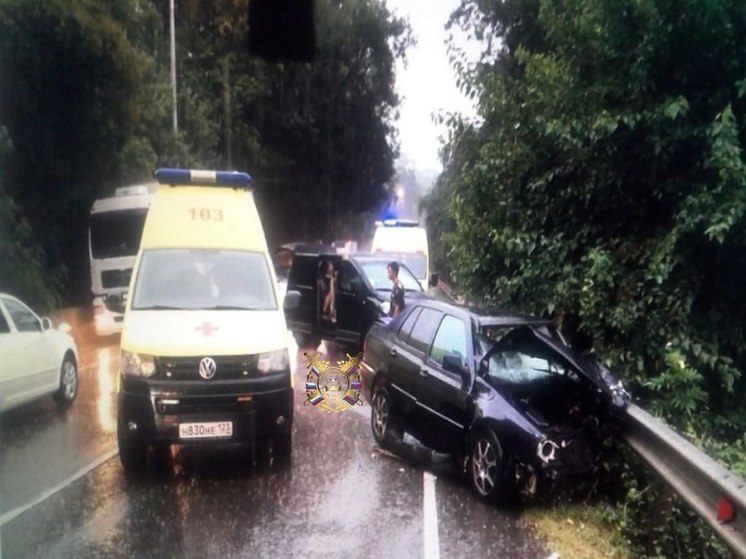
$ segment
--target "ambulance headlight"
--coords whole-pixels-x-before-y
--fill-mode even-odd
[[[122,350],[120,359],[121,373],[123,376],[148,378],[154,375],[156,370],[153,356],[150,355],[134,353]]]
[[[275,351],[267,352],[260,354],[258,362],[258,370],[262,373],[274,372],[287,370],[289,367],[289,357],[287,349],[282,349]]]

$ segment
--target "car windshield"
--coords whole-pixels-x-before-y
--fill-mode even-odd
[[[427,278],[427,257],[423,254],[415,253],[386,252],[385,256],[404,264],[416,278]]]
[[[551,375],[566,375],[566,368],[557,362],[547,358],[533,355],[527,352],[521,351],[506,350],[495,353],[489,359],[486,373],[490,379],[502,384],[506,383],[515,384],[526,384],[545,379]]]
[[[137,254],[147,213],[147,209],[136,209],[132,210],[104,212],[90,215],[90,244],[92,256],[98,259],[127,256],[133,256]]]
[[[577,375],[544,346],[533,343],[510,344],[504,349],[490,354],[485,371],[488,380],[495,384],[528,384],[546,379],[553,375],[567,376],[576,379]],[[484,329],[477,337],[479,346],[477,349],[481,355],[488,355],[491,349],[501,342],[502,338],[516,331],[513,327],[500,326]]]
[[[267,261],[262,253],[226,250],[161,249],[144,251],[133,293],[132,309],[137,310],[157,310],[166,309],[189,310],[202,309],[225,310],[275,310],[277,305]]]
[[[393,283],[388,278],[387,270],[388,262],[384,261],[371,261],[369,262],[361,262],[361,267],[365,275],[376,290],[390,291]],[[398,277],[405,289],[415,291],[423,291],[421,284],[419,282],[406,267],[400,266]]]

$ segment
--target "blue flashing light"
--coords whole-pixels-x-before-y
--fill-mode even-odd
[[[395,219],[398,217],[396,211],[389,207],[382,210],[379,215],[378,219],[384,222],[387,220]]]
[[[377,220],[376,225],[382,225],[386,227],[418,227],[420,223],[416,220],[400,219],[386,219],[381,222]]]
[[[171,168],[163,168],[155,170],[154,176],[160,184],[179,185],[221,186],[238,187],[248,187],[251,183],[251,178],[249,174],[244,172],[179,169]]]

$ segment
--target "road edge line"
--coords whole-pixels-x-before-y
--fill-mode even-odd
[[[118,454],[118,449],[114,449],[102,455],[61,482],[44,492],[29,503],[22,505],[0,515],[0,528],[37,505],[44,501],[89,473],[114,457]]]
[[[426,471],[423,474],[423,520],[424,524],[423,535],[423,555],[424,559],[440,559],[440,553],[436,499],[436,495],[435,490],[437,477]]]

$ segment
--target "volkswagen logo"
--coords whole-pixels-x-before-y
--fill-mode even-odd
[[[206,380],[213,378],[216,372],[217,366],[215,361],[210,357],[204,357],[200,362],[198,372],[201,377]]]

